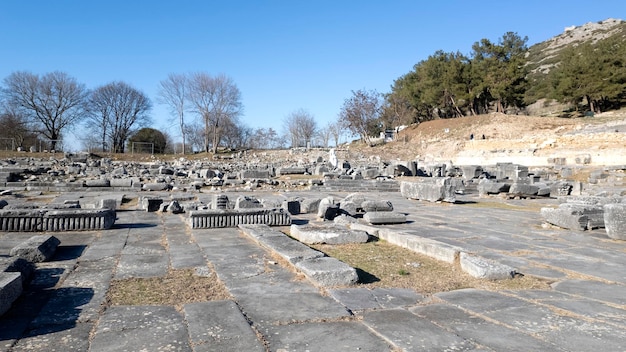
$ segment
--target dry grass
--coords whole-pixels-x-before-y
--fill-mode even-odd
[[[118,280],[113,280],[107,293],[107,302],[111,305],[168,305],[180,307],[188,303],[228,299],[232,297],[222,282],[212,270],[208,276],[197,276],[193,269],[180,269],[178,270],[170,270],[166,276],[150,278],[133,278]]]
[[[376,241],[363,244],[328,245],[317,245],[311,246],[329,255],[336,258],[357,269],[362,286],[369,287],[386,287],[409,288],[426,295],[434,293],[466,288],[477,288],[495,290],[549,289],[549,283],[535,278],[525,276],[512,279],[495,281],[473,278],[455,265],[443,262],[382,241]]]

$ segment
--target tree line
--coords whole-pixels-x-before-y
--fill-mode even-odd
[[[550,59],[553,64],[548,73],[529,69],[527,38],[508,31],[494,43],[486,38],[474,43],[470,55],[454,52],[438,51],[416,64],[411,71],[394,80],[388,93],[383,94],[373,90],[361,89],[353,91],[341,106],[336,120],[322,127],[317,124],[316,118],[305,109],[298,109],[286,115],[282,122],[282,133],[272,128],[251,128],[242,123],[243,106],[239,89],[233,80],[224,74],[212,75],[204,72],[174,73],[158,83],[157,102],[168,107],[181,138],[181,142],[174,142],[170,134],[150,129],[152,102],[144,93],[124,82],[111,82],[91,90],[64,72],[55,72],[39,75],[23,71],[14,72],[4,79],[0,91],[0,141],[10,139],[16,146],[23,147],[35,145],[45,140],[53,151],[69,127],[79,125],[84,127],[84,145],[88,148],[121,153],[126,151],[130,143],[150,142],[163,152],[176,148],[177,152],[203,151],[215,153],[220,147],[266,149],[294,147],[339,145],[341,136],[348,134],[359,137],[368,144],[385,130],[439,118],[453,118],[494,112],[511,113],[524,113],[527,106],[543,98],[569,104],[575,108],[597,112],[622,107],[626,99],[626,47],[623,35],[615,35],[602,39],[569,46]]]

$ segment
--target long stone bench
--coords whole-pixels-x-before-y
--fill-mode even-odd
[[[112,227],[116,219],[116,214],[115,210],[109,209],[58,209],[54,210],[40,209],[2,209],[0,212],[0,231],[15,232],[29,232],[82,231],[108,229]]]
[[[193,229],[202,228],[213,228],[236,227],[240,225],[251,224],[264,224],[270,226],[287,226],[291,225],[291,217],[284,209],[248,208],[243,209],[216,209],[191,211],[189,214],[189,224]]]

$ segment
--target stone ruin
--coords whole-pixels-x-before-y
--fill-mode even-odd
[[[407,223],[407,215],[396,210],[391,202],[384,199],[385,192],[400,192],[404,198],[419,201],[457,203],[458,196],[476,191],[480,196],[519,200],[541,198],[559,199],[558,208],[541,208],[540,215],[545,222],[563,228],[583,231],[605,227],[608,238],[626,241],[626,203],[623,192],[615,195],[614,190],[624,186],[625,165],[591,171],[587,184],[570,179],[574,170],[561,165],[557,168],[530,168],[512,163],[500,163],[489,166],[468,165],[456,166],[449,163],[422,164],[417,161],[383,161],[379,158],[364,158],[341,161],[333,149],[326,160],[323,155],[307,158],[302,154],[295,160],[264,162],[240,155],[218,161],[213,160],[191,161],[182,158],[173,162],[153,161],[148,163],[115,161],[88,154],[67,155],[61,160],[50,159],[16,158],[0,162],[0,231],[23,232],[39,232],[105,230],[114,226],[117,210],[124,202],[124,194],[130,192],[139,194],[137,210],[184,215],[191,229],[238,227],[261,244],[276,251],[319,285],[353,284],[358,279],[354,270],[310,249],[305,244],[364,243],[376,237],[450,263],[459,262],[461,269],[476,277],[499,279],[509,277],[516,269],[498,264],[444,243],[386,230],[387,225]],[[53,235],[35,235],[12,249],[9,257],[1,260],[2,314],[21,293],[21,287],[36,263],[49,260],[59,242]],[[64,203],[33,206],[17,197],[11,198],[14,192],[79,192],[106,194],[89,203],[66,199]],[[295,196],[278,203],[250,195],[229,199],[227,191],[249,192],[256,190],[307,190],[316,196]],[[320,223],[292,224],[292,216],[308,213]],[[290,238],[269,226],[290,226]],[[333,192],[350,192],[341,199],[323,194]],[[211,199],[198,200],[208,193]]]

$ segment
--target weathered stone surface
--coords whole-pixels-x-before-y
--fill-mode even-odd
[[[459,167],[462,169],[463,178],[468,179],[472,179],[477,178],[483,173],[483,169],[481,166],[477,165],[464,165]]]
[[[192,303],[184,305],[185,319],[188,323],[189,336],[192,344],[197,347],[193,351],[240,351],[261,352],[266,350],[258,339],[248,322],[239,309],[238,305],[234,302],[230,300]]]
[[[30,280],[35,270],[35,265],[31,262],[25,259],[17,257],[0,257],[0,272],[20,272],[23,284]]]
[[[159,210],[162,203],[163,203],[163,199],[158,197],[143,197],[141,200],[141,209],[146,211],[149,212],[155,212]]]
[[[162,191],[170,189],[170,185],[164,182],[158,182],[156,183],[146,183],[142,185],[142,189],[146,191]]]
[[[565,204],[560,204],[558,208],[541,208],[541,214],[545,221],[549,223],[566,229],[581,230],[590,230],[596,228],[600,228],[604,227],[604,212],[601,205],[595,205],[571,203],[563,203]]]
[[[291,218],[289,214],[282,209],[271,209],[261,208],[259,209],[237,209],[239,210],[225,209],[198,210],[189,212],[189,223],[192,228],[213,228],[236,227],[242,224],[265,224],[271,226],[286,226],[291,225]]]
[[[405,214],[391,211],[371,211],[363,214],[363,220],[373,225],[384,224],[395,224],[406,223],[407,219]]]
[[[107,229],[111,227],[116,219],[116,214],[114,210],[110,209],[58,209],[54,210],[44,209],[16,209],[8,210],[4,209],[0,211],[0,231],[28,232],[31,231],[65,231]]]
[[[342,226],[332,225],[327,226],[309,225],[298,225],[292,224],[290,230],[290,235],[300,241],[307,244],[336,244],[359,243],[366,243],[369,239],[369,235],[364,231],[352,230]]]
[[[296,199],[288,199],[290,200],[285,200],[282,204],[282,208],[286,209],[291,215],[296,215],[300,214],[300,201]]]
[[[262,208],[263,206],[258,198],[249,196],[238,196],[235,202],[235,209],[241,209]]]
[[[305,167],[300,167],[295,166],[291,167],[282,167],[277,169],[276,172],[277,176],[282,175],[299,174],[303,174],[307,173],[307,168]]]
[[[475,255],[463,252],[460,252],[460,265],[462,270],[474,277],[492,280],[499,280],[512,278],[516,271],[515,269],[509,266]]]
[[[110,179],[110,186],[113,187],[132,187],[133,185],[133,179],[131,178],[114,178]]]
[[[525,196],[533,196],[537,195],[540,189],[540,187],[534,184],[528,184],[516,182],[512,184],[511,185],[508,192],[508,193],[512,195]]]
[[[419,253],[423,254],[436,259],[450,263],[454,263],[457,259],[461,251],[461,248],[457,247],[435,240],[385,229],[381,229],[376,232],[367,232],[373,235],[376,235],[380,238],[388,242],[413,251]]]
[[[626,203],[620,203],[618,204],[607,204],[603,206],[604,214],[604,223],[606,232],[608,237],[613,239],[622,240],[626,240]]]
[[[49,235],[37,235],[31,237],[27,240],[14,247],[10,251],[10,255],[22,258],[31,262],[36,263],[47,261],[51,259],[60,243],[60,240],[53,236]]]
[[[241,173],[240,178],[243,179],[268,179],[273,176],[271,170],[242,170]]]
[[[361,207],[364,212],[390,212],[394,209],[392,204],[390,201],[382,200],[366,200],[362,202]]]
[[[332,257],[323,257],[319,258],[306,260],[297,263],[294,265],[314,283],[319,286],[326,287],[330,287],[344,285],[352,285],[357,283],[358,277],[356,270],[348,265]]]
[[[229,207],[229,199],[227,195],[223,194],[214,194],[213,197],[211,204],[211,209],[228,209]]]
[[[401,194],[405,197],[411,199],[423,200],[433,202],[441,201],[453,203],[456,201],[455,189],[449,177],[426,178],[418,177],[413,181],[402,181],[400,185]]]
[[[300,213],[306,214],[313,213],[317,213],[318,209],[321,199],[319,198],[305,198],[300,201]]]
[[[174,214],[177,214],[184,213],[184,209],[181,205],[177,200],[174,200],[170,202],[168,208],[168,212],[170,212]]]
[[[503,182],[498,182],[492,181],[488,179],[482,179],[478,184],[477,188],[481,196],[493,194],[508,193],[511,187],[511,183]]]
[[[327,197],[322,199],[321,199],[318,205],[317,217],[320,218],[326,218],[328,208],[333,208],[338,210],[338,205],[336,205],[334,199],[331,197]]]
[[[22,283],[21,274],[18,272],[0,272],[0,317],[9,310],[13,302],[21,295],[23,290]]]
[[[88,187],[110,187],[110,181],[107,179],[91,179],[85,181],[85,186]]]

